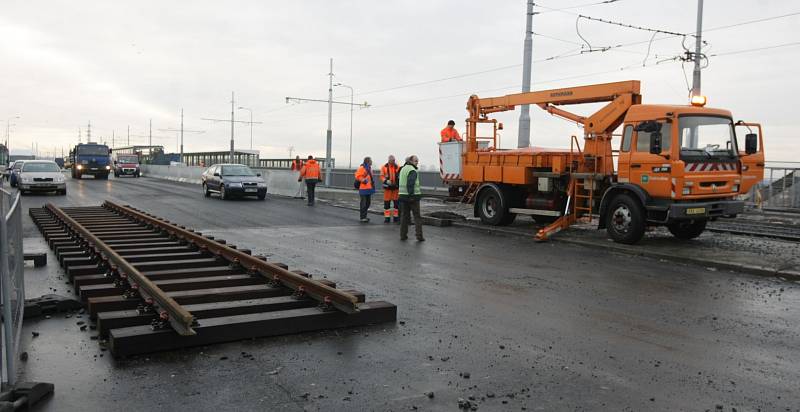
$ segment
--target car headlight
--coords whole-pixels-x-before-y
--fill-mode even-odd
[[[65,180],[64,176],[59,175],[61,176],[55,176],[55,182],[59,183],[63,183]]]
[[[267,187],[266,183],[261,182],[257,183],[257,185],[259,188],[265,188]]]
[[[23,183],[32,183],[33,179],[29,177],[22,177],[21,179]]]
[[[227,185],[231,187],[236,187],[240,188],[242,187],[242,183],[240,182],[232,182]]]
[[[83,167],[82,165],[78,164],[76,167],[77,170],[81,170]]]

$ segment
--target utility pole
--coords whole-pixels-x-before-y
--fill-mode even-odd
[[[87,143],[91,141],[91,123],[89,120],[87,128]]]
[[[352,170],[352,154],[353,132],[353,112],[354,108],[353,104],[354,98],[354,91],[353,87],[346,85],[342,83],[337,83],[333,85],[348,88],[350,91],[350,119],[349,142],[349,147],[348,168]]]
[[[698,0],[697,18],[695,51],[692,57],[694,62],[693,77],[693,83],[690,96],[690,100],[695,96],[701,96],[701,70],[702,56],[701,52],[702,42],[702,26],[703,0]],[[689,147],[696,148],[698,141],[698,132],[696,128],[694,128],[690,130],[689,139]]]
[[[332,96],[333,78],[334,75],[332,67],[333,63],[333,59],[331,57],[330,62],[329,81],[328,98],[327,100],[290,97],[286,97],[286,103],[295,102],[324,102],[328,104],[328,123],[326,137],[325,185],[330,186],[332,171],[332,163],[331,159],[332,155],[332,104],[341,104],[353,106],[357,106],[365,108],[370,106],[365,102],[361,104],[356,104],[349,102],[344,102],[334,101]]]
[[[127,129],[127,146],[130,146],[130,127],[128,124]]]
[[[531,83],[532,59],[532,20],[534,13],[533,9],[534,5],[533,0],[527,0],[526,29],[524,43],[523,66],[522,92],[530,92]],[[530,109],[529,105],[522,105],[519,121],[518,134],[518,148],[530,147]]]
[[[78,143],[81,144],[82,142],[81,128],[79,126],[78,131]]]
[[[184,149],[184,142],[183,144],[184,133],[203,133],[206,131],[196,130],[184,130],[184,111],[182,107],[181,112],[181,116],[180,129],[174,129],[170,128],[166,129],[157,129],[160,131],[166,131],[179,132],[179,136],[180,140],[179,147],[180,155],[179,162],[183,163]]]
[[[202,120],[215,121],[213,122],[228,121],[231,123],[231,129],[230,152],[230,163],[234,163],[234,123],[253,123],[253,122],[239,121],[235,120],[234,115],[234,109],[235,105],[234,100],[234,91],[231,94],[231,115],[230,120],[209,118],[202,118]],[[261,122],[256,122],[254,123],[261,124]]]
[[[115,132],[116,131],[112,130],[112,148],[116,147],[115,146]]]
[[[250,117],[250,148],[252,151],[253,147],[253,113],[252,109],[245,107],[241,106],[237,108],[240,110],[245,110],[249,111]]]
[[[148,145],[148,153],[150,153],[152,160],[152,119],[150,119],[149,122],[149,131],[148,138],[149,136]]]

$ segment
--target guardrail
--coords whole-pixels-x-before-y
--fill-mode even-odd
[[[0,346],[5,356],[4,362],[0,360],[0,366],[3,382],[10,386],[15,384],[16,372],[16,361],[18,354],[25,299],[24,286],[24,264],[22,219],[19,193],[13,194],[2,188],[0,182],[0,297],[2,305],[2,328],[3,340]]]

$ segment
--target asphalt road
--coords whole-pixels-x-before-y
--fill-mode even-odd
[[[399,323],[231,343],[115,361],[75,325],[77,318],[60,316],[27,323],[22,341],[30,359],[21,365],[24,379],[54,382],[57,394],[41,410],[219,410],[356,411],[458,410],[458,398],[473,399],[479,410],[734,410],[800,410],[800,285],[779,280],[623,255],[559,243],[537,243],[511,236],[467,228],[425,227],[426,243],[400,242],[396,225],[358,224],[357,212],[325,205],[309,208],[300,200],[277,198],[229,201],[203,197],[198,187],[154,179],[113,179],[106,181],[68,181],[68,196],[24,196],[25,209],[51,202],[60,205],[99,205],[105,198],[119,201],[224,239],[320,277],[329,277],[342,287],[365,291],[368,300],[386,300],[398,305]],[[45,270],[30,270],[28,294],[68,291],[54,264]],[[26,215],[26,243],[41,248],[38,232]]]

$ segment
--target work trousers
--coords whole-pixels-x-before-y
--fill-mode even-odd
[[[301,181],[299,183],[298,181],[298,186],[297,191],[295,195],[296,198],[304,198],[305,196],[304,192],[306,187],[306,183]]]
[[[306,189],[307,187],[308,204],[313,206],[315,202],[315,188],[317,184],[320,181],[317,179],[306,179],[305,181]]]
[[[389,200],[384,202],[384,218],[388,219],[393,216],[396,220],[399,216],[399,207],[398,200]]]
[[[367,217],[369,208],[371,204],[371,199],[372,195],[360,195],[360,219],[366,219]]]
[[[407,198],[407,199],[400,199],[400,216],[401,220],[400,227],[400,234],[401,238],[406,238],[408,233],[408,227],[410,223],[411,214],[413,213],[415,227],[416,237],[420,239],[423,235],[422,228],[422,222],[420,210],[420,199]]]

